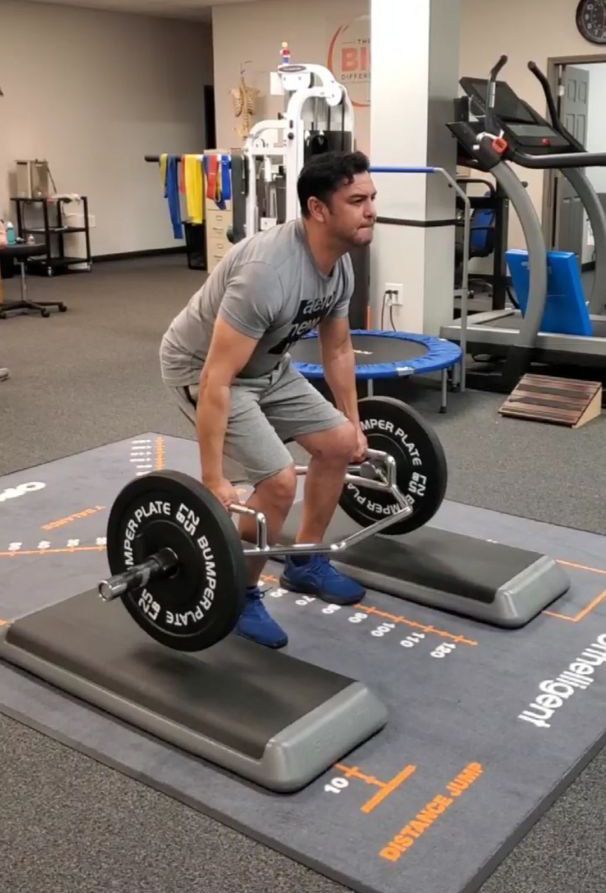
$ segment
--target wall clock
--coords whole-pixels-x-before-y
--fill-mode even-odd
[[[581,35],[590,42],[598,44],[606,44],[606,0],[580,0],[576,12],[576,25]]]

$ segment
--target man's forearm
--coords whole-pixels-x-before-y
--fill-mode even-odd
[[[223,458],[225,434],[228,422],[230,402],[230,386],[214,385],[207,380],[201,383],[197,406],[196,423],[202,470],[202,479],[207,482],[219,480],[224,477],[223,468]]]
[[[359,424],[358,402],[355,373],[355,359],[353,350],[347,350],[328,356],[324,358],[324,372],[326,381],[333,395],[336,405],[353,424]]]

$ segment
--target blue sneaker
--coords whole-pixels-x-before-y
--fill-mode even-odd
[[[275,620],[270,616],[262,602],[263,594],[258,587],[248,587],[246,594],[246,600],[245,605],[234,630],[236,634],[271,648],[280,648],[285,646],[288,641],[287,635]]]
[[[326,555],[322,554],[315,554],[308,556],[300,556],[295,559],[291,556],[286,556],[284,570],[280,578],[280,585],[284,588],[292,591],[315,595],[325,601],[341,605],[355,604],[365,596],[365,589],[356,581],[338,572],[331,564]]]

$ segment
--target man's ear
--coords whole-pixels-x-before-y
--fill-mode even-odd
[[[313,196],[308,199],[307,206],[309,212],[312,219],[319,223],[326,223],[328,215],[328,209],[324,202]]]

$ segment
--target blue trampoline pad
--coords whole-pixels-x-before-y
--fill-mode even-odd
[[[452,342],[437,337],[413,333],[377,330],[353,330],[351,334],[356,362],[356,378],[363,380],[396,378],[439,371],[454,366],[461,358],[461,348]],[[290,351],[295,367],[308,379],[324,378],[318,333],[313,331],[294,345]]]

